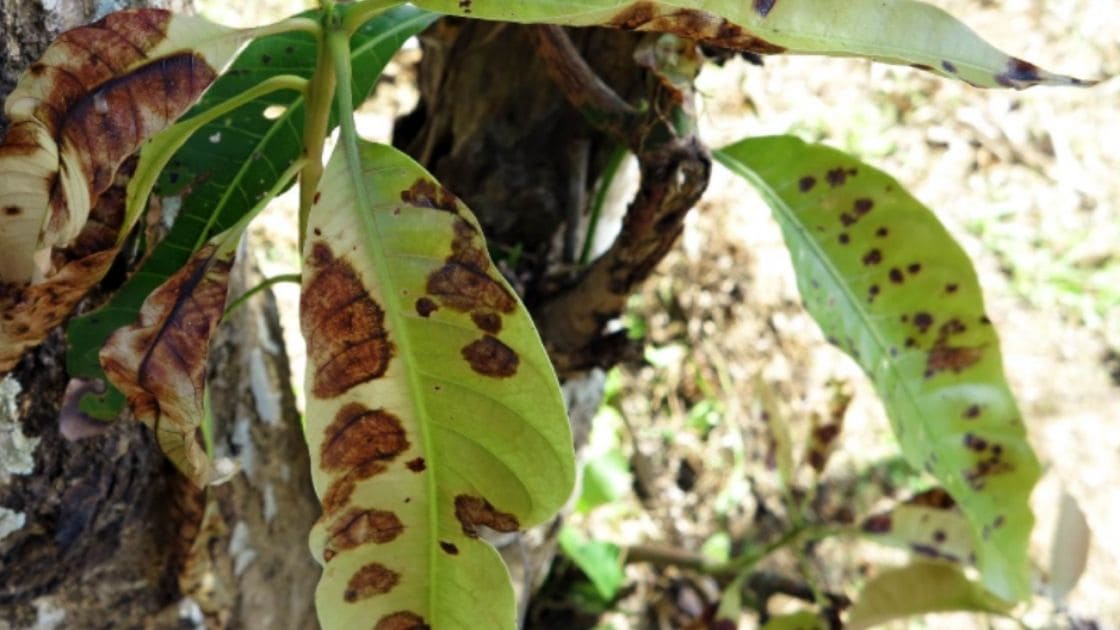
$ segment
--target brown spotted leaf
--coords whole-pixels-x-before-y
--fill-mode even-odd
[[[408,157],[390,147],[362,143],[356,150],[360,164],[350,165],[340,149],[329,162],[311,213],[305,240],[301,323],[308,349],[306,433],[311,453],[314,486],[323,504],[323,515],[311,534],[311,547],[325,569],[317,591],[317,605],[323,628],[515,628],[513,591],[499,555],[481,536],[487,531],[513,532],[545,521],[567,500],[575,477],[571,439],[557,380],[528,313],[489,258],[477,221],[465,206]]]
[[[183,474],[201,488],[217,478],[202,443],[200,426],[204,415],[205,381],[210,339],[223,315],[228,291],[229,278],[240,230],[236,228],[210,241],[194,255],[187,264],[156,289],[145,301],[136,324],[119,329],[109,337],[100,354],[101,364],[110,381],[124,393],[135,416],[151,428],[161,449]]]
[[[202,94],[247,37],[246,33],[214,25],[198,17],[177,16],[160,9],[141,9],[113,13],[95,23],[64,32],[24,74],[5,102],[5,114],[12,125],[0,149],[0,281],[22,284],[53,274],[50,258],[52,248],[67,246],[77,237],[99,197],[110,186],[121,163],[147,139],[174,121]]]
[[[978,561],[986,586],[1005,599],[1021,599],[1029,594],[1027,543],[1034,520],[1027,501],[1039,474],[1039,465],[1025,435],[1025,428],[1004,376],[998,337],[985,312],[980,286],[970,260],[932,213],[886,174],[835,149],[785,136],[750,139],[716,152],[717,159],[757,187],[774,212],[792,256],[803,301],[828,338],[857,361],[875,384],[908,462],[935,475],[964,511],[979,542]]]
[[[959,563],[970,563],[974,561],[976,538],[966,518],[949,494],[938,487],[920,494],[889,510],[866,518],[861,525],[862,532],[868,537],[882,543],[907,549],[920,556]]]
[[[999,51],[958,20],[934,5],[913,0],[458,0],[412,0],[420,8],[447,14],[504,21],[553,23],[577,26],[603,25],[632,30],[669,32],[718,46],[767,54],[790,53],[864,57],[889,63],[908,65],[983,87],[1008,87],[1020,89],[1034,85],[1084,85],[1090,82],[1047,72],[1028,62]]]

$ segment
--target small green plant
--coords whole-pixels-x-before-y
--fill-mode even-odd
[[[411,7],[387,0],[324,2],[320,9],[260,29],[236,30],[158,10],[125,11],[63,34],[26,73],[5,104],[11,128],[0,150],[0,370],[8,371],[67,316],[131,241],[149,204],[164,199],[163,213],[177,216],[169,233],[104,307],[69,322],[70,375],[112,384],[80,401],[84,413],[109,421],[128,405],[183,474],[201,488],[218,479],[202,438],[209,339],[223,315],[237,241],[257,212],[297,179],[300,189],[299,236],[303,254],[301,320],[308,347],[306,436],[323,515],[310,535],[312,550],[324,569],[315,600],[326,628],[507,628],[515,625],[514,592],[497,552],[479,536],[484,529],[511,532],[545,522],[571,495],[575,466],[559,385],[531,317],[489,257],[480,225],[467,207],[405,154],[358,138],[353,116],[395,49],[442,14],[464,18],[655,31],[642,62],[664,85],[659,101],[634,105],[602,96],[589,81],[561,85],[585,115],[634,153],[649,155],[694,147],[691,82],[703,62],[697,43],[751,52],[858,56],[913,66],[983,88],[1086,84],[999,52],[942,10],[911,0],[690,0],[625,2],[617,0],[416,0]],[[804,304],[832,341],[860,363],[882,396],[907,461],[939,479],[943,499],[935,508],[904,506],[870,526],[911,546],[922,535],[925,555],[978,567],[982,582],[970,582],[956,566],[919,564],[884,578],[852,612],[859,625],[900,612],[874,598],[911,581],[937,580],[952,598],[914,603],[908,613],[948,606],[999,611],[1030,594],[1026,544],[1034,520],[1026,502],[1040,471],[1003,373],[999,348],[971,263],[933,214],[886,174],[834,149],[783,136],[747,139],[713,153],[717,161],[754,184],[770,203],[795,263]],[[616,552],[567,533],[560,543],[592,560]],[[585,277],[611,287],[611,260],[586,261]],[[563,33],[544,30],[542,52],[565,57]],[[601,594],[616,590],[621,576],[608,570],[595,581]],[[335,125],[342,133],[332,156],[323,160],[324,140]],[[627,219],[621,240],[658,221]],[[815,459],[827,458],[829,431],[821,431]],[[729,596],[719,615],[732,619],[738,596]],[[933,535],[914,510],[944,525]],[[727,566],[750,568],[751,554]],[[790,475],[786,443],[780,472]]]

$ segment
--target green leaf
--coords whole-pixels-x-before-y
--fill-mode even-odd
[[[975,536],[967,519],[950,496],[942,489],[936,488],[917,495],[888,511],[874,515],[864,520],[861,529],[866,536],[878,542],[907,549],[915,553],[932,558],[962,563],[971,563],[976,549]]]
[[[627,495],[632,485],[629,463],[626,457],[617,449],[585,462],[583,469],[581,494],[576,509],[582,513],[586,513],[597,507],[617,500]]]
[[[790,250],[804,304],[830,340],[859,362],[877,388],[908,462],[936,476],[965,512],[980,543],[979,564],[986,585],[1002,597],[1019,600],[1029,595],[1027,543],[1034,520],[1027,501],[1040,473],[1015,401],[1004,378],[998,338],[985,312],[979,282],[968,258],[934,215],[888,175],[835,149],[784,136],[745,140],[716,153],[717,160],[755,185],[772,208]]]
[[[207,239],[237,223],[270,188],[280,174],[301,155],[305,100],[303,95],[284,90],[259,97],[201,128],[177,153],[160,178],[158,191],[164,198],[165,213],[179,205],[178,216],[168,236],[157,246],[149,258],[103,308],[71,321],[68,331],[70,346],[66,364],[70,375],[92,379],[105,378],[96,356],[105,339],[115,330],[135,320],[145,297],[183,265]],[[285,75],[310,78],[315,66],[318,45],[309,33],[295,32],[267,36],[252,42],[188,114],[188,118],[200,115],[271,79]],[[351,41],[354,72],[353,92],[359,100],[369,93],[387,62],[406,39],[426,27],[437,17],[410,7],[400,7],[381,14],[356,31]],[[84,413],[107,420],[117,417],[125,401],[118,390],[111,388],[103,395],[87,394],[80,403]],[[280,112],[276,117],[266,117],[266,110]]]
[[[602,599],[607,602],[612,601],[626,580],[622,566],[620,548],[614,544],[597,541],[589,541],[574,528],[565,526],[558,535],[558,543],[564,553],[589,579]]]
[[[911,65],[982,87],[1005,87],[1022,88],[1039,84],[1062,85],[1085,85],[1086,81],[1049,73],[1030,63],[997,50],[955,18],[935,6],[912,0],[735,0],[493,0],[413,0],[421,8],[458,16],[516,22],[542,22],[580,26],[603,25],[635,30],[669,32],[719,46],[765,53],[797,53],[865,57],[889,63]]]
[[[442,628],[514,628],[514,594],[499,554],[479,536],[487,528],[507,533],[547,521],[569,497],[574,481],[574,457],[565,408],[554,372],[526,309],[489,259],[478,223],[468,209],[406,155],[390,147],[365,143],[348,146],[344,140],[327,166],[308,222],[301,318],[308,349],[306,434],[311,454],[313,481],[324,511],[311,536],[311,549],[325,569],[315,598],[323,628],[354,628],[396,623]]]
[[[942,563],[919,562],[906,567],[882,572],[866,584],[850,612],[847,628],[851,630],[862,630],[894,620],[928,613],[961,611],[1006,614],[1011,605],[994,597],[979,584],[968,580],[958,568]]]

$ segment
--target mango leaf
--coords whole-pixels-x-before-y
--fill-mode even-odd
[[[756,411],[764,426],[766,432],[767,446],[766,464],[770,470],[776,469],[784,492],[790,492],[794,472],[793,465],[792,442],[785,414],[773,392],[759,373],[754,380],[754,391],[756,395]]]
[[[829,627],[818,615],[811,611],[799,611],[797,612],[774,616],[762,627],[762,630],[824,630]]]
[[[822,473],[831,455],[835,449],[839,435],[842,430],[845,415],[852,399],[851,393],[845,390],[842,383],[834,382],[830,384],[833,390],[833,395],[829,405],[828,415],[826,419],[815,413],[811,417],[811,426],[808,445],[806,449],[805,460],[818,476]]]
[[[979,282],[968,258],[932,213],[888,175],[837,150],[786,136],[749,139],[717,152],[715,158],[756,186],[773,210],[792,256],[803,301],[830,341],[855,358],[875,384],[909,464],[932,473],[962,507],[979,542],[979,566],[986,585],[1002,598],[1019,599],[1029,596],[1027,542],[1034,521],[1027,500],[1039,474],[1039,464],[1026,439],[1024,424],[1004,377],[998,338],[985,312]]]
[[[651,0],[413,0],[413,4],[428,10],[464,17],[519,22],[541,22],[580,26],[601,25],[633,30],[668,32],[722,47],[764,53],[794,53],[865,57],[883,62],[910,65],[948,77],[960,79],[978,87],[1010,87],[1019,89],[1035,85],[1084,85],[1090,82],[1047,72],[1030,63],[997,50],[962,23],[934,5],[908,0]]]
[[[96,23],[64,32],[23,75],[5,103],[5,112],[12,126],[0,150],[0,233],[0,280],[24,284],[48,274],[50,248],[67,245],[77,236],[99,196],[111,185],[118,167],[145,140],[177,119],[205,90],[248,37],[247,33],[212,24],[199,17],[173,15],[165,10],[143,9],[112,13]]]
[[[206,367],[209,354],[209,341],[223,314],[228,291],[229,276],[241,231],[217,237],[193,256],[189,262],[148,297],[135,324],[118,330],[110,336],[101,352],[102,365],[111,382],[123,391],[134,414],[154,431],[158,445],[184,475],[200,488],[209,484],[215,477],[202,441],[200,425],[203,417]]]
[[[390,147],[363,143],[350,148],[357,159],[351,164],[341,149],[330,159],[309,217],[300,322],[308,347],[306,434],[311,456],[314,486],[323,503],[323,514],[311,533],[311,548],[324,569],[315,600],[324,628],[387,627],[514,628],[514,594],[499,554],[479,537],[485,529],[508,533],[545,521],[567,500],[574,482],[574,459],[569,429],[558,383],[530,316],[489,259],[478,223],[468,209],[408,157]]]
[[[849,614],[848,629],[863,630],[894,620],[927,613],[959,611],[1006,614],[1012,605],[994,597],[979,584],[971,581],[956,567],[941,563],[919,562],[909,566],[882,572],[865,585]]]
[[[12,285],[10,290],[0,292],[0,374],[12,369],[26,350],[39,344],[53,328],[60,325],[93,284],[97,283],[105,275],[121,247],[118,238],[125,213],[126,188],[132,174],[132,165],[127,163],[117,172],[114,184],[99,197],[87,223],[73,245],[57,253],[55,264],[59,269],[43,281],[23,286]]]
[[[617,545],[599,541],[589,541],[575,529],[566,525],[560,532],[557,541],[566,556],[586,575],[603,601],[612,602],[625,581],[621,558],[621,550]]]
[[[273,184],[279,174],[300,156],[306,103],[302,93],[283,91],[266,94],[201,127],[176,154],[160,178],[158,193],[180,210],[170,232],[124,286],[101,309],[73,320],[68,329],[67,367],[70,375],[91,379],[104,378],[97,355],[105,339],[118,328],[134,321],[144,298],[186,262],[205,240],[237,223]],[[183,125],[263,83],[287,75],[309,78],[314,70],[317,53],[315,39],[307,33],[291,32],[263,37],[251,42],[186,117]],[[410,37],[428,25],[437,17],[408,6],[389,10],[366,23],[352,36],[353,94],[364,100],[395,51]],[[125,403],[119,392],[112,388],[104,394],[86,394],[81,402],[83,412],[108,421],[116,417]]]
[[[919,494],[888,511],[868,517],[860,526],[866,536],[881,543],[901,547],[930,558],[962,563],[973,562],[976,544],[970,524],[949,494],[938,487]]]

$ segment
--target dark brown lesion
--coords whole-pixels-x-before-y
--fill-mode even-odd
[[[512,377],[517,371],[520,361],[518,353],[492,335],[487,334],[483,337],[470,343],[461,350],[461,354],[468,363],[473,371],[482,375],[499,378]]]
[[[463,533],[472,538],[477,538],[479,534],[479,528],[484,526],[496,531],[505,533],[517,531],[520,526],[518,519],[511,514],[499,511],[488,501],[478,496],[458,495],[454,500],[456,518],[460,521]]]
[[[390,461],[410,447],[405,430],[399,418],[383,409],[371,410],[357,403],[349,403],[342,408],[325,430],[325,438],[320,449],[320,468],[328,471],[353,468],[372,461]]]
[[[329,516],[348,506],[357,484],[387,470],[387,465],[379,461],[370,461],[355,467],[348,471],[342,476],[334,480],[323,495],[321,501],[324,514]]]
[[[401,192],[400,198],[403,202],[413,206],[444,211],[454,214],[459,214],[459,199],[444,187],[429,179],[420,178],[411,187]]]
[[[332,557],[338,552],[355,548],[368,543],[385,544],[397,538],[404,530],[404,526],[396,514],[389,511],[374,509],[351,508],[332,522],[329,528],[329,535],[324,555]]]
[[[766,54],[775,54],[785,52],[785,47],[774,44],[719,16],[703,11],[692,9],[679,9],[664,11],[652,2],[640,1],[632,4],[621,11],[608,21],[607,25],[626,30],[645,30],[670,33],[711,45],[738,50]],[[759,11],[765,17],[775,0],[769,0],[762,3],[765,12]]]
[[[399,583],[400,574],[378,563],[371,563],[362,567],[350,577],[344,592],[344,598],[346,602],[352,603],[378,595],[388,593]]]
[[[374,630],[430,630],[430,626],[424,621],[423,617],[409,611],[397,611],[379,619],[377,623],[374,627]]]
[[[312,394],[320,398],[337,397],[357,385],[383,376],[394,353],[394,345],[389,341],[383,309],[370,298],[352,266],[342,258],[335,258],[326,242],[313,243],[309,264],[309,274],[301,298],[301,325],[307,342],[308,356],[314,369]]]

